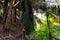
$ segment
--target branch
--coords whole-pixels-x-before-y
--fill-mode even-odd
[[[60,18],[60,16],[59,16],[55,14],[51,13],[55,18]]]
[[[42,24],[41,18],[40,20],[35,14],[34,17],[37,21],[37,22]]]
[[[19,1],[15,4],[14,4],[13,8],[14,7],[19,4],[20,1]]]
[[[35,36],[33,35],[26,35],[26,39],[31,40],[33,40],[31,39]]]

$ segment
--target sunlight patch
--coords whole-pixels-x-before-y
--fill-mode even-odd
[[[60,25],[59,23],[54,23],[54,25]]]
[[[39,30],[40,29],[40,25],[36,20],[36,29]]]

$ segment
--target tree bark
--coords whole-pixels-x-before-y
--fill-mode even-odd
[[[11,0],[10,1],[8,8],[6,20],[5,27],[5,31],[8,36],[9,34],[9,28],[11,27],[12,23],[12,13],[13,1]]]

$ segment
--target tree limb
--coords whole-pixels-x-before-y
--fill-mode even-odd
[[[60,18],[60,16],[59,16],[55,14],[51,13],[55,18]]]
[[[14,7],[19,4],[20,1],[19,1],[15,4],[14,4],[13,8]]]

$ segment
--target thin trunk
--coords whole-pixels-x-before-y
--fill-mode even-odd
[[[12,8],[11,12],[12,12],[11,15],[12,15],[12,19],[10,20],[12,20],[12,24],[14,24],[16,15],[16,11],[15,13],[16,9],[14,8]],[[12,7],[14,6],[15,2],[15,0],[12,0]],[[14,9],[15,9],[15,10],[14,11]]]
[[[7,16],[8,4],[8,0],[5,0],[4,5],[4,10],[3,19],[3,23],[7,22],[6,21]]]
[[[9,11],[8,6],[8,0],[5,0],[4,5],[4,12],[3,17],[4,29],[4,33],[6,33],[6,30],[5,27],[6,29],[5,25],[7,17],[8,9]]]
[[[49,32],[49,40],[52,40],[52,36],[50,30],[49,18],[49,12],[47,10],[47,21]]]
[[[14,7],[14,12],[15,10],[14,16],[15,14],[15,18],[14,22],[16,22],[16,7]]]

